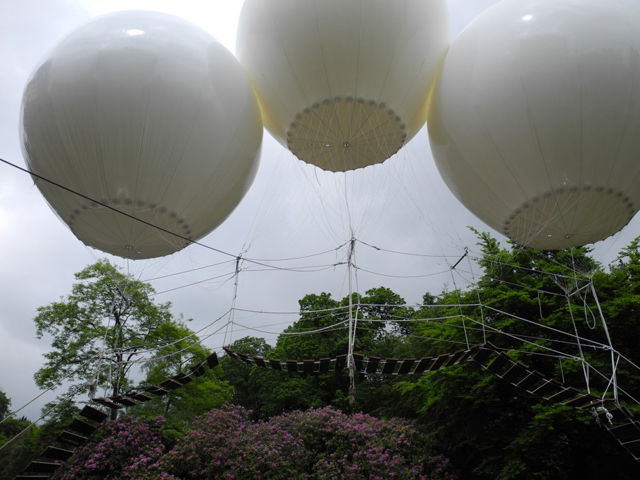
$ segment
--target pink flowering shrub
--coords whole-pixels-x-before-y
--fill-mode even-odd
[[[365,478],[374,480],[391,478],[406,479],[454,479],[448,459],[441,456],[429,456],[427,436],[417,430],[411,423],[401,419],[380,420],[365,414],[346,415],[329,407],[320,409],[294,413],[273,418],[270,423],[276,424],[302,440],[310,454],[308,467],[312,478],[325,479],[358,479]]]
[[[129,479],[173,479],[174,477],[161,472],[157,467],[156,463],[164,454],[166,449],[162,442],[162,436],[161,432],[164,424],[164,418],[158,417],[148,420],[142,420],[127,416],[122,416],[116,421],[107,423],[94,435],[98,438],[77,449],[75,455],[54,474],[53,480],[68,479],[122,480]]]
[[[164,471],[170,472],[182,479],[366,479],[414,479],[447,480],[455,478],[448,460],[441,456],[429,455],[426,436],[408,422],[397,419],[385,421],[363,414],[348,416],[329,407],[274,417],[268,421],[255,423],[249,420],[249,412],[241,407],[227,405],[223,409],[211,411],[198,419],[189,433],[179,440],[177,446],[160,461]]]
[[[194,421],[193,427],[161,461],[164,469],[175,473],[177,477],[187,479],[216,479],[220,478],[237,479],[267,478],[272,479],[303,478],[298,473],[303,465],[298,457],[303,450],[302,446],[289,432],[272,426],[268,423],[254,423],[249,418],[249,411],[243,408],[226,404],[220,409],[211,411]]]
[[[78,451],[56,475],[54,479],[160,479],[164,480],[247,479],[373,479],[410,479],[455,480],[448,458],[430,454],[428,437],[409,422],[400,419],[380,420],[365,414],[346,415],[329,407],[283,415],[261,422],[252,421],[248,409],[227,404],[196,419],[188,432],[179,438],[174,448],[167,453],[162,437],[163,419],[139,420],[128,416],[107,424],[100,430],[99,438]]]

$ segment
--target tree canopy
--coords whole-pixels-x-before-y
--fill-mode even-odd
[[[103,389],[110,396],[126,391],[135,385],[130,374],[139,359],[146,358],[150,360],[143,365],[149,381],[178,372],[193,360],[204,358],[208,352],[199,344],[199,340],[187,326],[184,319],[173,317],[170,302],[158,304],[153,301],[154,290],[150,285],[123,273],[106,260],[100,260],[75,275],[77,281],[73,286],[70,295],[39,309],[35,321],[38,337],[51,336],[51,350],[45,354],[46,363],[35,375],[37,385],[44,389],[66,381],[71,383],[68,391],[69,399],[80,393],[88,393],[93,396]],[[171,403],[182,402],[175,397],[166,401],[165,410],[169,410]],[[194,384],[189,390],[198,389]]]
[[[146,405],[129,409],[131,429],[143,429],[157,448],[152,453],[131,449],[131,454],[155,459],[138,464],[128,450],[101,437],[72,464],[74,478],[90,478],[90,472],[81,467],[102,441],[123,464],[156,478],[216,478],[224,474],[261,478],[278,478],[275,472],[305,471],[316,477],[384,478],[382,457],[391,451],[390,447],[361,459],[352,448],[354,444],[371,453],[376,447],[352,432],[365,427],[356,423],[358,415],[369,415],[399,425],[413,425],[424,437],[412,445],[427,445],[428,459],[422,458],[422,474],[464,479],[575,478],[637,479],[638,464],[594,418],[593,412],[548,402],[491,374],[475,361],[417,375],[358,374],[356,378],[356,403],[350,405],[348,370],[320,374],[288,373],[248,365],[225,355],[201,383],[194,382]],[[554,252],[535,250],[512,244],[505,247],[487,233],[477,232],[480,251],[475,260],[481,270],[466,287],[425,293],[421,305],[410,307],[400,294],[382,286],[336,300],[329,292],[311,293],[301,298],[299,319],[282,332],[273,346],[256,337],[241,338],[229,346],[232,351],[268,358],[304,360],[347,354],[349,303],[357,323],[355,351],[370,357],[418,358],[437,355],[491,342],[495,348],[547,377],[597,397],[612,398],[616,387],[619,402],[633,413],[640,414],[640,352],[637,347],[640,333],[640,237],[621,251],[614,264],[604,267],[594,260],[588,247]],[[103,325],[98,335],[111,341],[106,350],[126,350],[117,338],[129,339],[134,347],[152,345],[157,357],[145,365],[146,383],[159,382],[170,371],[178,371],[193,358],[204,358],[205,350],[189,339],[185,324],[163,314],[153,335],[149,332],[114,334],[105,325],[116,324],[109,308],[87,328]],[[86,344],[87,358],[106,348],[80,340],[92,336],[74,331],[78,323],[59,323],[78,350]],[[126,299],[112,284],[109,296],[98,297],[120,307],[128,322]],[[310,431],[321,416],[331,417],[320,433]],[[52,352],[47,369],[66,357],[61,350]],[[87,312],[91,309],[78,301],[78,306],[57,312]],[[288,450],[297,434],[305,448]],[[430,457],[441,458],[436,463],[441,472],[428,468]],[[409,479],[413,467],[395,466]],[[100,283],[93,273],[81,282]],[[279,460],[267,453],[280,448]],[[218,407],[227,399],[236,406]],[[471,279],[469,271],[453,272]],[[167,313],[169,307],[157,306],[158,311]],[[166,418],[161,421],[151,419],[158,414]],[[347,456],[338,462],[337,451]],[[59,304],[69,305],[73,295]],[[126,355],[143,352],[134,348]]]

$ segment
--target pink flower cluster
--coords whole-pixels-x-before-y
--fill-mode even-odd
[[[74,456],[53,476],[53,480],[66,479],[88,479],[123,480],[149,478],[169,480],[175,477],[162,472],[158,469],[157,461],[164,455],[166,449],[162,441],[162,429],[164,425],[164,420],[161,416],[147,420],[143,420],[132,417],[123,416],[114,422],[108,422],[102,427],[97,435],[98,439],[77,450]]]

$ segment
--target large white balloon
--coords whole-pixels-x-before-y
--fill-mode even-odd
[[[559,249],[596,242],[615,233],[628,223],[640,206],[640,10],[628,0],[503,0],[472,22],[453,43],[446,57],[435,88],[428,122],[431,145],[439,170],[448,186],[467,208],[490,226],[521,244],[543,249]]]
[[[258,167],[262,135],[262,124],[258,105],[245,73],[231,53],[208,33],[182,19],[154,12],[120,12],[99,17],[80,27],[57,45],[35,70],[25,89],[22,107],[22,135],[23,152],[30,171],[107,205],[192,240],[199,239],[221,224],[239,203],[252,183]],[[36,184],[53,209],[81,241],[88,245],[119,256],[135,259],[163,256],[184,248],[189,242],[144,224],[41,180],[36,180]]]
[[[426,122],[428,96],[435,74],[451,38],[445,0],[246,0],[240,18],[237,39],[237,56],[247,70],[258,95],[265,125],[269,132],[300,159],[329,171],[347,171],[382,162],[397,152]]]

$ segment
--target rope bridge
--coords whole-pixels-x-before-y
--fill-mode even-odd
[[[353,356],[356,372],[363,375],[416,375],[442,369],[465,362],[475,362],[484,369],[516,387],[551,402],[583,410],[591,410],[599,425],[607,429],[621,445],[636,461],[640,461],[640,422],[636,421],[631,413],[612,398],[605,398],[581,391],[556,380],[548,378],[543,374],[512,358],[506,353],[488,341],[483,344],[473,345],[466,349],[440,355],[405,359],[369,357],[354,352]],[[266,359],[262,357],[248,355],[223,347],[228,355],[249,365],[280,371],[301,374],[324,374],[342,370],[348,366],[348,354],[343,354],[330,358],[295,360]]]
[[[591,409],[597,423],[611,433],[621,445],[636,461],[640,461],[640,424],[627,409],[612,398],[602,398],[546,377],[541,373],[512,358],[506,353],[488,341],[484,344],[473,345],[466,349],[440,355],[405,359],[369,357],[354,352],[353,356],[356,372],[363,375],[416,375],[442,369],[465,362],[475,362],[484,369],[512,385],[551,402],[583,410]],[[15,477],[16,480],[45,480],[73,455],[76,448],[85,444],[90,436],[108,417],[108,413],[86,404],[78,417],[57,437],[55,445],[49,446],[42,452],[38,460],[32,461],[22,474]],[[204,360],[189,367],[187,373],[181,372],[157,384],[110,397],[91,399],[95,404],[113,409],[119,409],[144,403],[156,397],[166,395],[203,375],[219,364],[215,351]],[[224,347],[225,352],[231,357],[252,366],[292,373],[317,375],[340,371],[348,366],[348,355],[344,354],[329,358],[297,360],[279,360],[247,355]]]

